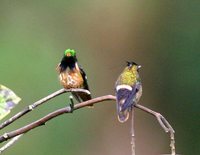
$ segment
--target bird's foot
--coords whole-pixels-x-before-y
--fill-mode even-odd
[[[73,113],[74,109],[74,105],[73,96],[70,95],[69,99],[70,97],[70,100],[71,104],[70,102],[70,109],[71,107],[70,112]]]

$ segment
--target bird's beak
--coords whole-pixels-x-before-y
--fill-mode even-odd
[[[71,53],[67,53],[66,56],[69,57],[71,56]]]
[[[139,69],[143,66],[139,65],[138,64],[137,69]]]

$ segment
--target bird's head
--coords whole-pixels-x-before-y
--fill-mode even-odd
[[[136,69],[138,72],[141,67],[141,65],[139,65],[136,63],[132,61],[127,61],[127,67],[130,69]]]
[[[64,51],[64,57],[69,57],[67,58],[71,57],[75,58],[76,56],[76,51],[72,49],[68,49]]]
[[[75,67],[75,63],[77,62],[76,54],[75,50],[72,49],[68,49],[64,51],[64,55],[61,61],[60,65],[62,69],[63,70],[65,70],[68,66],[70,68],[74,68]]]

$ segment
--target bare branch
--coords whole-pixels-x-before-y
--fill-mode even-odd
[[[134,108],[132,109],[131,118],[132,116],[131,121],[131,147],[132,155],[135,155],[136,154],[136,150],[134,149],[136,149],[135,142],[135,136],[134,123],[134,118],[135,120],[134,114],[134,110],[135,112]]]
[[[171,155],[176,155],[175,150],[175,140],[174,135],[175,131],[174,130],[167,120],[159,113],[152,110],[148,108],[138,104],[133,105],[137,108],[142,110],[156,117],[160,125],[164,130],[165,132],[169,132],[170,134],[170,139]]]
[[[4,133],[1,137],[0,135],[0,142],[1,142],[5,141],[14,137],[25,133],[33,129],[42,125],[45,125],[45,123],[54,118],[58,116],[67,113],[71,113],[72,111],[70,110],[72,110],[70,106],[67,106],[67,107],[59,109],[51,113],[50,113],[44,117],[38,120],[23,127],[16,130],[12,131],[8,133]],[[76,110],[82,108],[86,106],[89,106],[94,104],[97,103],[107,100],[115,100],[115,96],[109,95],[105,95],[107,96],[103,96],[92,99],[75,105],[74,106],[73,110]]]
[[[23,116],[24,115],[35,109],[35,108],[51,99],[56,97],[57,96],[67,92],[83,92],[89,94],[91,93],[87,90],[83,89],[61,89],[47,96],[32,104],[28,106],[23,110],[18,113],[9,119],[4,122],[0,125],[0,129],[2,129],[12,123],[16,120]]]
[[[0,154],[4,152],[2,151],[4,151],[10,147],[17,141],[19,140],[19,137],[20,139],[23,134],[22,134],[20,135],[19,135],[13,138],[7,143],[2,147],[0,149]]]
[[[29,124],[23,127],[13,131],[6,133],[1,136],[0,137],[0,143],[17,136],[20,135],[21,135],[33,129],[42,125],[45,125],[45,123],[54,118],[60,115],[73,112],[73,110],[77,110],[84,107],[92,105],[96,103],[97,103],[108,100],[116,100],[116,97],[112,95],[106,95],[104,96],[98,97],[81,103],[74,105],[73,109],[69,106],[57,110],[36,121]],[[175,143],[174,134],[175,132],[172,127],[169,123],[161,114],[139,104],[135,104],[134,106],[139,109],[148,113],[156,117],[160,125],[164,130],[166,132],[170,132],[170,137],[171,141],[170,145],[171,149],[171,155],[175,155]],[[69,91],[85,91],[81,89],[68,90],[62,89],[40,100],[29,106],[30,107],[32,107],[32,109],[38,106],[54,97]],[[22,116],[28,112],[31,111],[29,107],[29,109],[30,110],[26,111],[25,110],[17,114],[7,121],[6,120],[7,123],[4,122],[2,126],[6,126]],[[134,132],[132,132],[132,143],[134,139]],[[132,144],[132,150],[133,148],[135,144]]]

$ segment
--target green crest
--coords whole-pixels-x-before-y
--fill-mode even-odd
[[[71,49],[68,49],[64,51],[64,55],[67,56],[72,56],[72,57],[76,56],[76,54],[75,50]]]

